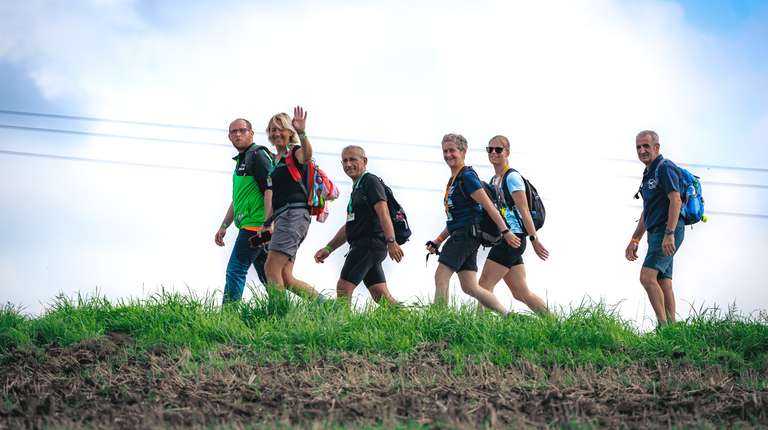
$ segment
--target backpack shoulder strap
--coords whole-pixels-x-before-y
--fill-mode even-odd
[[[518,172],[513,168],[508,168],[506,172],[502,176],[500,180],[501,182],[501,187],[504,198],[504,202],[510,207],[514,206],[514,201],[507,185],[507,180],[509,175],[513,172]]]
[[[301,183],[302,182],[301,173],[297,166],[298,163],[295,156],[295,152],[299,147],[295,146],[290,148],[288,153],[285,158],[287,167],[290,174],[294,181]]]
[[[504,174],[502,180],[503,181],[502,186],[503,192],[505,196],[505,200],[508,202],[508,206],[517,220],[520,226],[523,231],[527,236],[527,229],[517,209],[513,199],[509,190],[507,186],[507,179],[509,175],[513,172],[520,173],[515,169],[510,167]],[[525,186],[526,201],[528,201],[529,211],[531,207],[531,199],[529,195],[528,186],[527,181],[523,177],[523,182]]]
[[[261,145],[257,145],[253,150],[255,154],[258,151],[263,151],[269,160],[272,165],[274,165],[274,154],[265,146]]]
[[[663,158],[659,163],[656,168],[654,172],[654,177],[657,183],[658,183],[658,176],[660,168],[665,162],[667,158]]]

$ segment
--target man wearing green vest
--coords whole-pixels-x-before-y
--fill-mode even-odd
[[[266,147],[254,144],[252,125],[248,120],[240,118],[233,121],[229,127],[229,139],[239,154],[232,159],[237,162],[233,175],[233,184],[232,201],[215,236],[215,243],[220,246],[224,246],[223,239],[230,224],[234,223],[239,230],[226,271],[226,280],[222,303],[238,301],[242,296],[249,267],[253,265],[262,284],[267,284],[264,269],[267,254],[266,245],[255,247],[251,246],[251,237],[261,236],[264,222],[271,213],[272,192],[267,180],[273,165],[272,155]]]

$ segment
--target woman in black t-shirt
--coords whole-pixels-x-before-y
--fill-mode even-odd
[[[302,107],[296,106],[292,120],[287,113],[278,113],[271,118],[266,129],[269,141],[274,145],[277,153],[275,166],[270,174],[269,184],[272,190],[272,204],[273,218],[272,225],[268,227],[272,232],[265,268],[266,275],[269,286],[281,290],[286,288],[301,296],[313,298],[321,298],[318,292],[306,282],[296,279],[292,272],[297,251],[306,236],[310,222],[310,215],[307,203],[307,196],[300,183],[292,177],[286,164],[287,154],[292,154],[299,172],[304,172],[303,166],[312,159],[312,148],[305,132],[307,114]]]

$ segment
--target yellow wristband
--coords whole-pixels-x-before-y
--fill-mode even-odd
[[[631,244],[632,243],[639,245],[639,239],[632,238],[631,240]]]

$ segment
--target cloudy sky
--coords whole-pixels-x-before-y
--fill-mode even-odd
[[[112,299],[144,296],[161,288],[219,295],[230,248],[216,248],[212,238],[230,199],[232,149],[224,132],[231,118],[245,116],[261,131],[271,115],[300,103],[309,110],[309,127],[319,162],[346,191],[326,225],[314,223],[300,254],[295,273],[332,295],[344,254],[340,251],[320,267],[310,257],[342,223],[348,183],[339,165],[338,152],[352,140],[369,150],[369,167],[391,184],[412,219],[415,233],[401,265],[386,263],[393,294],[407,301],[431,299],[434,262],[425,267],[422,243],[438,234],[442,224],[441,191],[449,175],[439,152],[440,137],[447,132],[463,133],[470,142],[469,160],[486,179],[492,174],[482,150],[490,136],[506,133],[514,145],[511,162],[537,185],[550,211],[541,237],[553,256],[545,263],[526,253],[530,286],[557,307],[579,302],[586,297],[621,305],[622,314],[644,325],[652,313],[638,281],[639,264],[623,261],[623,251],[640,211],[633,196],[643,167],[634,154],[634,133],[651,127],[661,134],[663,154],[703,177],[710,221],[689,231],[676,263],[675,284],[682,316],[704,307],[734,303],[746,314],[768,308],[763,245],[768,239],[768,5],[763,1],[581,1],[269,2],[168,2],[116,0],[64,1],[0,1],[0,226],[0,299],[38,313],[59,291],[69,295],[99,291]],[[508,303],[511,295],[501,287],[496,292]]]

